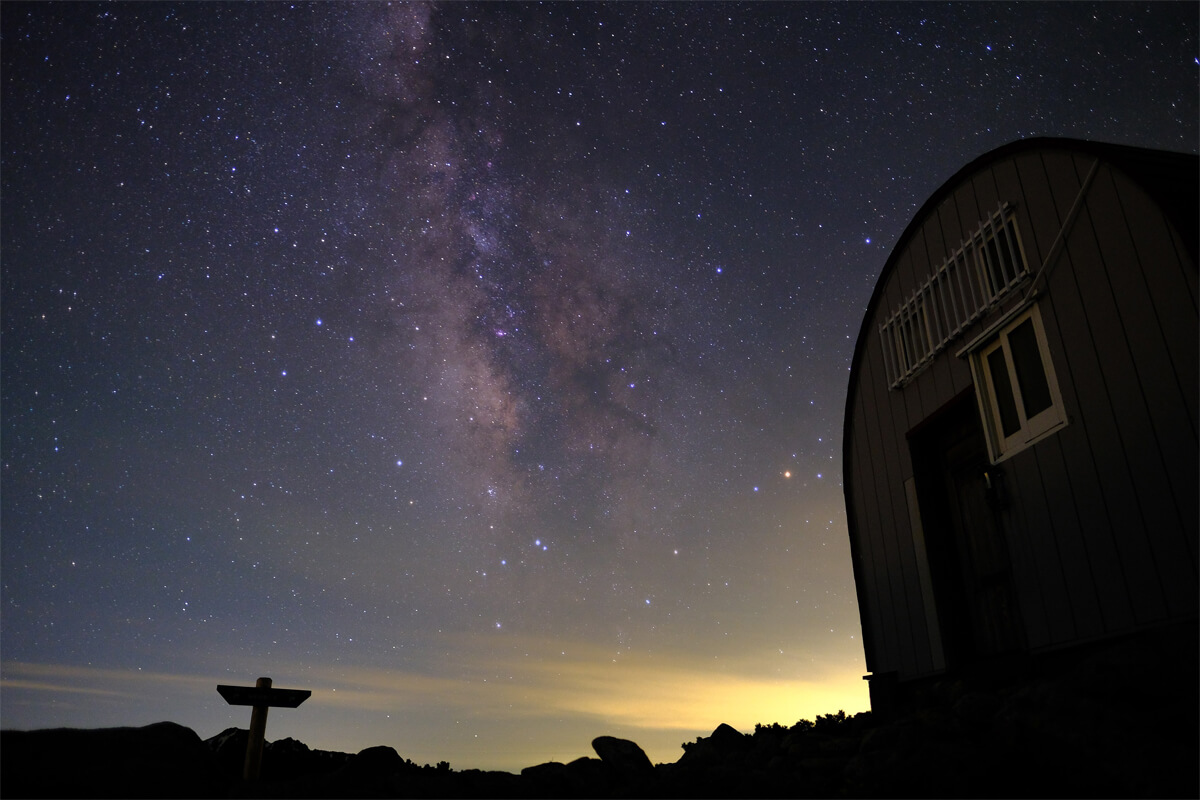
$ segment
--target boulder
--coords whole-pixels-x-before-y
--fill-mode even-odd
[[[721,723],[709,737],[699,737],[696,742],[684,745],[684,754],[678,763],[689,768],[702,768],[707,769],[717,765],[737,769],[742,767],[745,755],[752,745],[752,740],[729,725]]]
[[[600,759],[581,757],[571,762],[566,765],[566,777],[571,787],[571,796],[582,797],[605,795],[609,794],[612,788],[615,769]]]
[[[592,746],[603,763],[610,767],[619,776],[626,779],[643,777],[653,772],[653,765],[642,749],[635,742],[610,736],[599,736],[592,741]]]
[[[386,775],[415,767],[400,756],[395,749],[389,746],[380,745],[363,749],[353,756],[349,758],[345,764],[338,772],[341,776],[368,775]]]
[[[566,765],[560,762],[552,761],[524,768],[520,771],[522,786],[527,797],[567,797],[570,792],[570,782]]]

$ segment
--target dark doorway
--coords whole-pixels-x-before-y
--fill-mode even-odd
[[[962,668],[997,656],[1025,650],[1023,627],[1013,587],[1007,541],[1004,532],[1005,492],[1003,471],[990,463],[973,391],[964,392],[909,436],[919,505],[923,526],[932,583],[948,668]]]

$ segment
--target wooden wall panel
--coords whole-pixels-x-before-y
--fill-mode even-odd
[[[927,225],[927,239],[929,243],[931,255],[935,255],[940,262],[949,256],[961,243],[967,234],[966,228],[970,223],[963,220],[956,196],[953,195],[939,206]],[[929,234],[935,234],[937,244],[929,240],[934,238]],[[972,209],[966,213],[975,214]]]
[[[1016,475],[1012,485],[1019,487],[1018,496],[1024,527],[1020,534],[1026,538],[1020,545],[1032,552],[1045,604],[1046,626],[1052,641],[1069,641],[1077,636],[1076,612],[1072,594],[1078,583],[1069,581],[1061,544],[1054,535],[1050,509],[1039,474],[1035,482],[1025,475]],[[1034,270],[1039,269],[1059,229],[1059,219],[1042,161],[1035,153],[999,163],[993,171],[1001,191],[1018,196],[1017,214],[1027,258]],[[1005,468],[1010,474],[1019,471],[1014,463]],[[1060,387],[1063,376],[1059,373]]]
[[[913,674],[918,668],[919,661],[928,656],[927,641],[922,648],[917,645],[916,628],[924,629],[923,608],[919,594],[919,584],[904,491],[904,483],[912,474],[911,461],[904,443],[904,432],[907,428],[908,407],[915,397],[911,383],[906,389],[887,393],[894,398],[891,404],[893,412],[883,445],[885,449],[888,481],[879,498],[891,508],[893,525],[889,553],[891,566],[902,578],[895,600],[902,611],[898,615],[900,647],[899,660],[903,674]]]
[[[1073,583],[1060,555],[1056,533],[1042,484],[1036,460],[1031,457],[1026,459],[1033,467],[1007,472],[1006,482],[1020,497],[1020,508],[1025,519],[1035,521],[1029,530],[1031,543],[1039,536],[1044,539],[1043,546],[1037,549],[1046,566],[1057,570],[1062,582],[1062,601],[1058,603],[1047,603],[1045,618],[1051,641],[1057,643],[1072,641],[1079,637],[1078,610],[1072,596]]]
[[[1149,394],[1167,388],[1156,374],[1162,352],[1145,341],[1144,331],[1154,323],[1148,300],[1135,281],[1125,279],[1136,267],[1131,243],[1121,235],[1120,220],[1111,212],[1113,202],[1111,169],[1103,167],[1080,215],[1078,234],[1069,243],[1094,270],[1082,283],[1082,294],[1088,313],[1096,315],[1095,336],[1114,413],[1120,422],[1119,435],[1135,491],[1143,529],[1116,529],[1122,551],[1141,551],[1148,542],[1152,564],[1125,564],[1128,571],[1145,570],[1147,575],[1131,575],[1129,581],[1159,579],[1170,613],[1176,616],[1195,609],[1194,567],[1189,563],[1184,540],[1173,533],[1180,530],[1181,520],[1160,449],[1152,415],[1159,410],[1149,402]]]
[[[1036,272],[1041,265],[1045,255],[1037,246],[1037,242],[1033,234],[1035,230],[1035,220],[1025,196],[1025,191],[1014,160],[1008,159],[994,164],[991,174],[996,184],[998,195],[1014,204],[1014,210],[1030,270]],[[1044,175],[1029,189],[1039,191],[1044,198],[1047,191]],[[1034,176],[1026,174],[1026,180],[1032,181]]]
[[[1003,480],[1007,497],[1006,508],[1002,516],[1002,524],[1008,541],[1013,573],[1013,580],[1028,645],[1031,649],[1045,648],[1055,641],[1049,603],[1046,599],[1047,573],[1049,569],[1051,578],[1061,578],[1061,571],[1057,558],[1047,562],[1039,557],[1039,549],[1035,544],[1035,538],[1027,521],[1028,517],[1017,481],[1011,476],[1005,476]],[[1064,620],[1056,620],[1061,629],[1073,630],[1070,613],[1065,601],[1065,589],[1060,581],[1048,584],[1059,587],[1063,600],[1054,611],[1063,615]]]
[[[1154,235],[1161,213],[1139,189],[1109,170],[1104,177],[1112,180],[1098,180],[1092,196],[1096,202],[1089,205],[1096,227],[1099,247],[1105,255],[1108,274],[1129,342],[1135,368],[1139,376],[1139,387],[1155,433],[1155,441],[1174,498],[1179,530],[1195,516],[1197,481],[1188,479],[1186,465],[1196,465],[1197,443],[1194,438],[1188,443],[1191,459],[1167,458],[1173,443],[1187,439],[1187,432],[1192,430],[1192,418],[1184,401],[1178,365],[1173,363],[1168,336],[1162,324],[1162,316],[1151,294],[1147,274],[1154,272],[1156,265],[1142,262],[1135,240]],[[1192,317],[1191,335],[1185,338],[1194,344],[1197,340],[1196,319]],[[1122,182],[1126,203],[1121,204],[1117,181]],[[1190,371],[1199,372],[1200,368],[1193,360]]]
[[[1179,260],[1183,253],[1172,245],[1175,237],[1160,209],[1123,174],[1113,173],[1114,204],[1124,218],[1133,253],[1128,255],[1137,265],[1120,277],[1127,281],[1145,283],[1140,313],[1152,316],[1155,324],[1131,330],[1131,340],[1141,339],[1135,346],[1135,360],[1140,372],[1152,362],[1158,367],[1150,371],[1145,384],[1162,456],[1171,484],[1181,521],[1180,533],[1195,582],[1197,529],[1200,525],[1197,515],[1196,494],[1200,481],[1200,462],[1196,459],[1200,443],[1197,421],[1200,404],[1200,339],[1197,335],[1197,309],[1189,280],[1196,277],[1196,265]],[[1114,275],[1114,287],[1120,293],[1125,288]]]
[[[969,179],[953,191],[947,205],[953,209],[952,213],[939,216],[944,229],[947,251],[951,252],[957,249],[967,237],[974,233],[979,223],[993,209],[981,209],[976,199],[973,183],[973,179]]]
[[[1092,522],[1083,542],[1091,568],[1106,632],[1115,633],[1129,626],[1126,606],[1131,606],[1135,619],[1142,621],[1162,611],[1151,579],[1155,577],[1146,538],[1145,516],[1138,507],[1137,490],[1126,481],[1123,499],[1112,495],[1111,481],[1123,470],[1129,476],[1127,424],[1118,404],[1136,390],[1135,377],[1104,268],[1104,263],[1088,209],[1097,184],[1093,182],[1080,208],[1077,220],[1067,235],[1064,254],[1073,272],[1075,293],[1066,289],[1066,298],[1078,297],[1078,316],[1088,328],[1093,350],[1086,359],[1097,366],[1100,389],[1079,394],[1080,413],[1086,422],[1092,419],[1090,408],[1097,409],[1105,423],[1110,419],[1116,424],[1111,428],[1086,425],[1086,437],[1063,437],[1067,460],[1064,469],[1084,462],[1090,452],[1094,462],[1107,468],[1096,471],[1102,482],[1097,492],[1106,504],[1106,516]],[[1093,158],[1077,165],[1064,154],[1046,158],[1048,169],[1062,187],[1079,184],[1094,162]],[[1059,214],[1064,217],[1078,195],[1064,191],[1058,199]],[[1094,437],[1100,432],[1109,451],[1103,455],[1094,451]],[[1068,347],[1064,355],[1077,363],[1080,354]],[[1065,304],[1056,306],[1062,315]]]
[[[1187,262],[1184,251],[1173,243],[1178,241],[1164,215],[1144,213],[1125,208],[1132,199],[1125,189],[1126,178],[1116,175],[1117,185],[1122,191],[1118,199],[1127,218],[1138,218],[1138,236],[1134,237],[1134,246],[1166,343],[1166,347],[1175,370],[1185,409],[1189,410],[1190,424],[1193,438],[1200,430],[1200,340],[1197,336],[1197,310],[1194,285],[1197,273],[1195,264]]]
[[[1105,538],[1113,541],[1119,555],[1120,585],[1128,586],[1131,607],[1136,619],[1143,621],[1159,617],[1165,608],[1158,586],[1147,579],[1151,566],[1148,548],[1114,538],[1114,531],[1133,531],[1145,536],[1120,444],[1115,416],[1110,406],[1082,304],[1073,284],[1072,264],[1067,261],[1056,274],[1050,299],[1055,316],[1062,321],[1058,328],[1058,338],[1070,361],[1055,359],[1059,382],[1071,423],[1055,435],[1076,486],[1077,507],[1090,510],[1084,520],[1086,537],[1093,542]],[[1111,564],[1102,574],[1112,574]]]
[[[859,575],[862,585],[857,587],[861,613],[866,616],[869,627],[864,633],[868,669],[874,671],[883,669],[879,665],[887,662],[888,655],[883,637],[886,624],[881,599],[891,595],[886,576],[879,568],[877,553],[881,552],[883,532],[874,498],[878,479],[876,467],[872,460],[865,392],[859,391],[856,396],[854,423],[851,428],[852,461],[846,477],[849,481],[853,531],[856,537]]]
[[[1105,504],[1107,526],[1088,532],[1100,575],[1123,574],[1124,581],[1099,584],[1096,591],[1127,591],[1136,619],[1143,620],[1162,613],[1162,592],[1152,583],[1156,576],[1134,475],[1128,457],[1128,422],[1122,408],[1128,395],[1122,388],[1136,378],[1116,319],[1116,310],[1085,204],[1067,239],[1061,259],[1062,280],[1051,280],[1050,295],[1058,315],[1065,353],[1071,368],[1071,379],[1080,430],[1064,437],[1068,460],[1075,464],[1090,451],[1100,482],[1100,492]],[[1046,156],[1047,169],[1065,186],[1075,179],[1075,167],[1065,155]],[[1111,550],[1094,545],[1104,537],[1112,538],[1118,555],[1112,564]],[[1060,214],[1064,214],[1073,198],[1060,200]]]
[[[1034,454],[1038,460],[1049,507],[1054,516],[1064,558],[1071,559],[1080,558],[1086,563],[1088,577],[1099,613],[1100,624],[1104,632],[1126,630],[1134,624],[1134,618],[1127,593],[1119,588],[1125,585],[1120,556],[1113,540],[1111,523],[1103,508],[1098,478],[1092,466],[1092,455],[1084,437],[1069,428],[1034,446]],[[1056,226],[1060,229],[1078,198],[1083,179],[1081,174],[1063,172],[1054,183],[1048,185],[1055,205],[1054,226],[1041,226],[1037,235],[1039,252],[1048,252],[1060,231],[1051,229]],[[1072,357],[1072,351],[1066,350],[1051,341],[1051,359],[1057,370]],[[1042,317],[1050,331],[1057,327],[1057,320],[1049,320],[1056,309],[1066,309],[1061,302]],[[1050,168],[1065,168],[1065,162],[1053,161]],[[1073,597],[1077,605],[1084,598]],[[1076,226],[1068,234],[1079,233]],[[1062,389],[1063,375],[1058,381]],[[1099,587],[1111,587],[1106,592]]]
[[[961,218],[968,234],[973,233],[978,225],[993,214],[998,209],[1001,198],[997,193],[995,180],[990,167],[976,174],[970,181],[958,202]],[[966,202],[969,196],[971,203]]]
[[[889,401],[882,365],[882,354],[876,336],[869,346],[861,368],[865,403],[868,408],[867,425],[876,490],[873,501],[878,507],[881,536],[878,548],[873,554],[876,569],[886,576],[887,594],[879,597],[883,606],[884,628],[881,632],[881,669],[887,671],[903,669],[906,655],[911,655],[911,638],[908,634],[906,593],[904,584],[907,580],[898,555],[896,512],[891,501],[890,484],[899,479],[899,469],[892,446],[895,408]],[[871,321],[870,330],[878,330],[879,315]],[[890,298],[883,308],[894,307],[895,301]]]
[[[892,392],[894,413],[892,419],[891,437],[888,442],[890,480],[887,489],[887,501],[895,511],[897,528],[896,555],[905,576],[905,604],[913,645],[914,661],[905,663],[908,668],[915,668],[919,662],[931,657],[924,619],[923,601],[920,595],[917,565],[908,513],[904,482],[913,476],[913,469],[906,436],[912,414],[910,410],[919,403],[915,384],[910,384],[900,391]]]
[[[1040,307],[1054,366],[1065,402],[1069,390],[1074,398],[1067,404],[1071,422],[1067,427],[1035,446],[1044,469],[1054,471],[1054,481],[1061,489],[1047,488],[1051,498],[1057,497],[1076,517],[1089,554],[1094,580],[1097,586],[1127,585],[1122,556],[1114,542],[1113,519],[1104,494],[1085,420],[1080,417],[1070,360],[1074,351],[1065,346],[1060,336],[1054,335],[1061,329],[1055,312],[1062,310],[1071,318],[1080,319],[1083,310],[1069,307],[1072,299],[1065,290],[1054,295],[1055,303],[1042,300]],[[1136,616],[1129,597],[1122,592],[1097,595],[1106,629],[1110,631],[1126,629],[1135,622]],[[1126,508],[1126,524],[1133,524],[1133,514]],[[1074,266],[1068,263],[1063,265],[1063,278]]]
[[[879,587],[887,592],[877,598],[885,607],[882,613],[885,627],[880,637],[882,668],[888,671],[897,669],[901,649],[898,639],[899,622],[897,616],[904,611],[896,599],[902,589],[898,584],[904,580],[903,574],[894,566],[895,560],[890,554],[892,548],[890,542],[895,536],[894,514],[887,500],[887,483],[891,480],[884,447],[890,431],[890,408],[880,406],[879,380],[881,361],[873,353],[865,365],[864,375],[872,381],[870,390],[864,393],[867,404],[871,409],[866,419],[873,475],[871,504],[876,508],[878,538],[873,541],[873,553],[874,569],[880,574]]]
[[[1120,553],[1111,533],[1111,526],[1098,507],[1089,505],[1080,494],[1096,495],[1095,486],[1088,486],[1090,476],[1085,469],[1078,477],[1074,466],[1091,455],[1072,446],[1077,440],[1053,436],[1037,444],[1032,450],[1042,477],[1042,484],[1060,540],[1066,542],[1064,555],[1078,571],[1078,586],[1087,585],[1085,597],[1082,588],[1072,600],[1085,619],[1097,607],[1101,634],[1128,631],[1135,622]],[[1097,631],[1085,627],[1083,635],[1098,635]]]

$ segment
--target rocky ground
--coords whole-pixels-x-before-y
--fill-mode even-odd
[[[269,743],[265,749],[261,780],[248,784],[240,779],[247,731],[233,727],[205,741],[189,728],[167,722],[136,729],[9,731],[0,733],[0,794],[6,797],[1025,797],[1200,797],[1200,752],[1195,663],[1185,665],[1174,677],[1147,670],[1137,652],[1118,653],[1087,661],[1057,678],[1043,678],[1004,688],[970,686],[960,681],[933,685],[912,710],[884,723],[867,713],[847,717],[841,712],[786,726],[771,723],[743,733],[723,723],[708,736],[683,745],[683,756],[674,763],[653,765],[636,743],[603,735],[592,742],[596,756],[529,766],[517,774],[414,764],[386,745],[353,754],[314,750],[291,738]]]

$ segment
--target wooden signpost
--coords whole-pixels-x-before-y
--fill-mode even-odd
[[[243,774],[244,779],[250,781],[259,779],[265,737],[265,729],[268,710],[270,706],[293,708],[297,707],[311,695],[311,690],[278,689],[272,688],[272,680],[268,677],[259,677],[254,687],[218,685],[217,690],[230,705],[248,705],[253,706]]]

